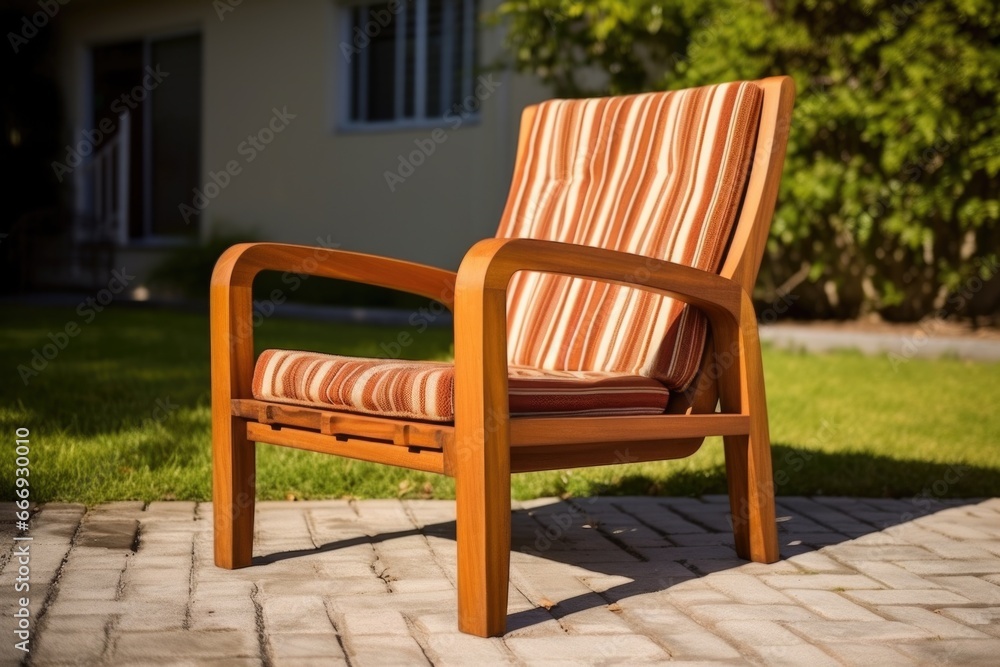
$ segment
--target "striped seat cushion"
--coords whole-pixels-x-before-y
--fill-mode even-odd
[[[523,237],[582,244],[644,255],[651,259],[636,272],[656,273],[657,261],[664,260],[718,272],[745,186],[758,123],[762,92],[754,83],[733,83],[679,91],[587,100],[553,100],[538,105],[514,179],[497,237]],[[553,370],[590,370],[653,377],[675,390],[685,390],[697,373],[708,325],[702,313],[675,300],[634,289],[556,275],[521,272],[512,279],[508,295],[508,356],[511,364]]]
[[[392,417],[447,422],[454,420],[454,365],[446,362],[389,360],[338,356],[311,352],[266,350],[256,362],[252,387],[253,396],[261,400]],[[668,389],[651,378],[598,371],[550,371],[514,366],[510,369],[509,392],[511,415],[589,416],[659,414],[664,412],[668,399]]]

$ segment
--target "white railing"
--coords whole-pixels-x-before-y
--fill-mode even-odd
[[[130,114],[123,114],[119,119],[118,131],[113,137],[107,140],[77,172],[77,190],[78,212],[74,229],[74,239],[78,242],[111,242],[122,246],[128,242],[129,230],[130,127]]]

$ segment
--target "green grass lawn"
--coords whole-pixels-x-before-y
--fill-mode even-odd
[[[32,499],[94,502],[124,499],[210,499],[210,425],[208,321],[205,315],[111,306],[87,324],[71,309],[7,307],[0,332],[0,426],[8,441],[2,456],[2,499],[13,499],[15,428],[30,428]],[[1000,489],[1000,364],[913,360],[894,370],[887,358],[845,353],[818,355],[766,350],[764,359],[778,494],[971,497],[995,495]],[[445,477],[258,444],[258,496],[265,499],[340,497],[453,497],[453,483]],[[512,486],[517,499],[543,495],[636,494],[689,495],[726,492],[721,442],[711,438],[696,455],[685,460],[516,475]],[[379,344],[394,341],[400,329],[272,319],[257,329],[257,346],[309,349],[364,356],[382,356]],[[67,322],[77,322],[82,329],[26,387],[16,368],[30,365],[33,351],[50,342],[49,334],[64,330]],[[449,358],[451,351],[450,330],[410,331],[414,341],[404,352],[409,358]]]

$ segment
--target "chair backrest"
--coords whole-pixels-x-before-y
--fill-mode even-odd
[[[676,91],[584,100],[553,100],[525,109],[514,178],[497,236],[535,238],[596,246],[648,256],[646,271],[655,272],[659,261],[676,262],[738,278],[750,290],[755,279],[766,234],[776,191],[748,193],[751,157],[765,119],[774,128],[775,103],[765,104],[765,91],[791,84],[786,78],[761,82],[740,82]],[[700,369],[708,321],[695,309],[670,298],[629,288],[555,275],[524,272],[515,275],[508,292],[508,362],[557,370],[602,370],[648,375],[672,389],[685,390]],[[780,174],[769,154],[762,165],[754,164],[755,180],[775,181]],[[787,123],[779,141],[782,159]],[[741,206],[745,194],[754,211]]]

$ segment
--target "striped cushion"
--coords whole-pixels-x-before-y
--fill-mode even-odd
[[[449,422],[454,420],[454,368],[452,363],[425,361],[409,361],[345,357],[310,352],[267,350],[257,359],[252,386],[253,397],[261,400],[393,417]],[[593,416],[659,414],[664,412],[668,399],[668,390],[661,384],[647,377],[590,371],[549,371],[520,367],[510,368],[509,389],[511,415],[562,415]]]
[[[554,100],[538,105],[523,158],[517,169],[497,237],[525,237],[584,244],[654,257],[640,271],[656,272],[656,258],[718,272],[746,182],[763,94],[754,83],[735,83],[671,92],[586,100]],[[708,328],[703,314],[672,299],[626,288],[548,274],[521,272],[511,282],[508,306],[508,356],[511,364],[556,370],[593,370],[655,377],[671,389],[684,390],[696,374]]]

